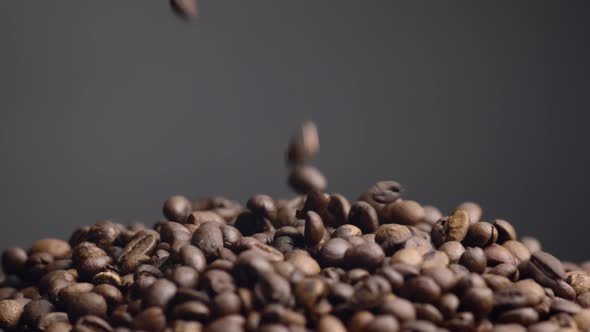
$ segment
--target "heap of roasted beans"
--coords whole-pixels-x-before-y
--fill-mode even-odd
[[[182,196],[169,197],[162,207],[166,221],[157,222],[152,229],[138,224],[128,226],[108,221],[80,228],[66,241],[58,239],[41,239],[28,249],[10,248],[2,253],[3,276],[0,282],[0,328],[5,331],[90,332],[160,331],[223,332],[243,331],[286,332],[320,331],[324,332],[467,331],[590,331],[590,265],[563,262],[543,251],[539,242],[531,237],[518,238],[512,223],[499,219],[483,221],[480,205],[464,202],[447,216],[437,209],[402,197],[403,187],[395,181],[378,182],[352,201],[337,193],[326,192],[327,182],[321,172],[309,163],[319,151],[319,139],[316,125],[307,121],[289,144],[287,155],[290,171],[288,182],[300,195],[290,199],[277,199],[264,195],[254,195],[243,205],[223,197],[204,198],[192,201]]]

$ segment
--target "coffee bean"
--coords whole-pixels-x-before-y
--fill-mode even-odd
[[[186,266],[194,268],[196,271],[201,272],[205,269],[206,265],[206,259],[202,251],[198,248],[194,246],[190,245],[186,245],[181,247],[179,251],[180,261]]]
[[[449,241],[444,243],[437,249],[447,254],[450,263],[457,263],[463,254],[465,250],[464,246],[458,241]]]
[[[590,290],[590,275],[588,272],[577,270],[567,272],[565,280],[575,291],[578,295],[586,292]]]
[[[384,301],[380,307],[379,311],[383,314],[387,314],[392,315],[401,323],[410,322],[416,320],[416,311],[414,307],[411,302],[405,299],[401,298],[396,298],[394,297]]]
[[[378,228],[375,234],[375,242],[381,245],[384,251],[389,255],[397,250],[408,240],[412,237],[412,233],[408,227],[403,225],[393,224],[385,224]]]
[[[421,302],[427,302],[431,303],[437,301],[441,294],[441,288],[432,278],[424,276],[419,276],[406,281],[402,290],[403,295],[407,298],[414,301]]]
[[[310,121],[305,121],[302,125],[297,135],[294,136],[289,145],[287,155],[288,163],[297,164],[305,162],[316,156],[318,153],[320,148],[318,131],[316,125]]]
[[[310,256],[306,251],[299,250],[295,250],[287,256],[287,261],[293,264],[294,267],[308,276],[319,274],[321,270],[321,268],[317,261]]]
[[[89,315],[97,316],[102,318],[106,317],[107,311],[108,306],[105,299],[101,296],[95,293],[91,292],[82,293],[72,297],[68,303],[67,309],[69,316],[76,320],[84,316]]]
[[[379,221],[378,216],[376,211],[369,203],[362,201],[358,201],[351,206],[348,217],[348,223],[349,223],[358,227],[362,230],[363,233],[372,233],[376,232],[379,226]]]
[[[122,270],[124,273],[132,271],[143,262],[149,261],[149,256],[154,250],[159,240],[159,234],[154,231],[145,231],[141,231],[137,234],[134,237],[125,247],[121,255],[118,260]]]
[[[323,239],[325,230],[323,222],[320,216],[316,212],[312,211],[307,211],[305,215],[305,230],[304,235],[305,243],[309,246],[314,246],[318,244]]]
[[[494,225],[486,222],[477,222],[472,224],[469,228],[468,233],[465,240],[466,245],[472,246],[485,247],[489,246],[495,243],[498,236],[498,232]]]
[[[320,254],[320,260],[324,266],[338,266],[343,263],[343,260],[347,251],[352,245],[347,241],[343,239],[337,238],[333,238],[327,242],[322,248]]]
[[[210,258],[216,256],[218,252],[218,250],[224,246],[223,235],[220,228],[219,224],[212,222],[208,222],[203,224],[197,229],[193,235],[192,242],[195,246],[202,250],[206,257]]]
[[[23,306],[20,302],[13,300],[2,300],[0,303],[0,327],[7,329],[12,329],[16,327],[23,313]]]
[[[383,218],[383,222],[390,223],[396,223],[410,225],[414,225],[420,222],[424,217],[424,211],[421,205],[415,201],[407,200],[399,200],[387,204],[383,209],[381,213],[381,217]]]
[[[367,269],[370,270],[375,268],[381,265],[385,257],[385,255],[383,251],[379,245],[375,243],[364,243],[347,249],[344,256],[344,264],[347,266]]]
[[[551,255],[545,252],[538,251],[533,253],[530,259],[530,265],[535,269],[541,272],[551,278],[564,279],[566,275],[562,265],[558,259]]]
[[[418,320],[423,320],[431,322],[438,325],[442,323],[444,318],[440,311],[433,305],[428,303],[415,303],[414,305],[416,312],[416,316]]]
[[[589,328],[590,328],[590,310],[588,309],[584,309],[577,312],[574,317],[575,320],[578,328],[581,330],[585,330]]]
[[[520,290],[521,290],[526,300],[526,305],[531,306],[537,305],[542,302],[545,296],[545,292],[543,288],[537,283],[531,279],[526,279],[516,282],[513,286]]]
[[[472,202],[465,202],[458,205],[456,209],[460,209],[466,211],[469,217],[470,223],[475,223],[481,220],[482,210],[479,204]]]
[[[496,219],[493,223],[498,232],[498,240],[497,238],[498,243],[504,243],[504,242],[512,240],[513,241],[517,239],[517,235],[515,230],[512,224],[505,220],[500,219]]]
[[[493,308],[494,304],[494,295],[493,291],[488,288],[482,287],[475,287],[467,290],[463,295],[461,299],[461,307],[465,310],[473,313],[474,316],[478,319],[485,317],[490,313]]]
[[[317,331],[320,332],[345,332],[347,331],[344,325],[339,319],[335,317],[330,315],[326,315],[321,318],[318,323],[317,327]]]
[[[292,170],[289,176],[288,180],[289,184],[295,191],[299,193],[304,194],[312,190],[325,191],[327,185],[327,181],[323,174],[316,168],[312,166],[308,165],[296,165]]]
[[[558,324],[554,322],[546,321],[545,322],[541,322],[533,324],[528,327],[528,332],[559,332],[560,328]]]
[[[487,257],[485,253],[481,248],[478,247],[466,248],[459,261],[460,264],[464,266],[470,271],[480,273],[484,271],[487,265]]]
[[[532,308],[527,307],[525,308],[519,308],[506,311],[499,315],[497,320],[501,323],[515,323],[526,326],[530,325],[537,322],[539,320],[539,316],[537,312]]]
[[[529,250],[532,253],[538,252],[542,250],[540,242],[535,238],[526,236],[520,240]]]
[[[44,316],[51,312],[55,311],[55,306],[50,302],[46,300],[40,299],[38,300],[34,300],[30,302],[23,307],[23,312],[20,320],[21,324],[25,324],[30,327],[37,327],[38,321]]]
[[[364,194],[363,194],[359,200],[365,201],[372,205],[379,211],[383,206],[396,201],[400,198],[403,191],[403,187],[398,182],[394,181],[380,181],[373,186]]]
[[[48,238],[50,239],[43,239],[35,242],[31,248],[31,253],[41,252],[46,253],[57,259],[70,257],[71,252],[71,248],[68,242],[58,239]]]
[[[186,197],[177,195],[168,198],[165,202],[163,208],[163,213],[166,218],[171,221],[181,222],[185,222],[186,220],[193,210],[192,207],[192,203]]]
[[[466,211],[459,209],[454,212],[455,213],[451,216],[440,220],[433,226],[431,235],[433,242],[439,246],[448,241],[462,241],[466,236],[470,225],[469,216]]]
[[[505,263],[508,264],[516,265],[517,263],[514,257],[505,247],[495,244],[487,247],[484,250],[487,260],[488,266],[494,266]]]
[[[454,317],[458,309],[460,304],[460,300],[455,294],[451,293],[447,293],[443,295],[438,301],[437,306],[444,317],[448,319]]]
[[[6,250],[2,254],[2,268],[6,274],[16,274],[20,273],[23,269],[28,258],[28,256],[25,250],[21,248],[11,248]]]
[[[399,323],[393,316],[389,315],[378,315],[365,327],[364,331],[371,332],[383,332],[388,331],[395,332],[399,330]]]
[[[133,325],[134,329],[139,330],[143,330],[151,332],[155,332],[164,330],[166,323],[166,318],[161,308],[159,307],[151,307],[146,309],[137,315],[134,320]]]
[[[555,298],[551,303],[551,310],[554,312],[564,312],[570,314],[575,314],[577,313],[582,309],[577,303],[560,298]]]
[[[305,278],[296,284],[294,289],[294,293],[297,303],[308,309],[312,308],[312,307],[327,295],[328,288],[324,281],[318,278]]]

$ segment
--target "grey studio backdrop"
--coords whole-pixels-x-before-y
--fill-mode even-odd
[[[183,194],[193,198],[220,193],[243,202],[254,193],[288,196],[284,155],[288,139],[303,119],[314,119],[320,128],[322,152],[315,164],[329,177],[329,192],[341,192],[354,199],[377,180],[394,179],[406,185],[406,196],[449,211],[460,201],[473,200],[484,205],[484,219],[504,218],[514,223],[521,234],[537,235],[548,250],[569,261],[590,258],[589,224],[587,218],[590,178],[588,115],[590,100],[589,4],[584,1],[496,1],[492,2],[406,1],[258,1],[201,0],[201,17],[190,25],[178,20],[170,12],[166,1],[0,1],[0,247],[27,246],[40,237],[67,237],[75,228],[107,218],[121,222],[143,221],[151,224],[161,217],[161,203],[170,194]]]

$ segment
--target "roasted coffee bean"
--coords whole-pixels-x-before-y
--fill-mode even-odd
[[[116,287],[110,284],[99,284],[92,289],[92,293],[93,292],[102,296],[107,302],[110,309],[117,305],[123,302],[124,298],[122,292]]]
[[[517,235],[515,230],[512,224],[505,220],[500,219],[496,219],[493,223],[498,232],[498,240],[497,238],[498,243],[503,243],[507,241],[513,240],[513,241],[517,239]]]
[[[424,211],[424,215],[423,222],[427,224],[432,225],[442,218],[443,216],[442,212],[436,207],[435,206],[425,205],[427,206],[423,206]]]
[[[508,264],[516,265],[517,263],[513,255],[505,247],[495,244],[485,247],[484,251],[487,259],[487,264],[490,266],[494,266],[505,263]]]
[[[193,211],[192,204],[186,197],[177,195],[169,197],[165,202],[163,208],[163,213],[166,218],[171,221],[181,222],[185,222],[188,217],[191,213]]]
[[[345,266],[361,268],[371,270],[381,265],[385,257],[385,255],[383,251],[379,245],[375,243],[368,243],[368,242],[347,249],[347,250],[344,256],[344,262]]]
[[[76,320],[84,316],[89,315],[97,316],[102,318],[106,317],[107,311],[108,306],[105,299],[101,295],[91,292],[87,292],[76,295],[71,298],[68,303],[67,309],[69,316]]]
[[[300,250],[293,250],[287,257],[287,262],[291,263],[297,270],[301,271],[304,275],[309,276],[315,275],[320,273],[321,268],[317,261],[309,255],[306,251]]]
[[[338,238],[334,238],[326,242],[326,243],[322,248],[320,254],[320,260],[324,266],[340,266],[343,262],[346,253],[348,249],[353,246],[347,241],[343,239]]]
[[[449,241],[444,243],[437,249],[447,254],[450,263],[457,263],[463,254],[465,250],[464,246],[458,241]]]
[[[289,184],[295,191],[299,193],[304,194],[312,190],[325,191],[327,185],[327,181],[323,174],[316,168],[312,166],[308,165],[296,165],[292,170],[289,176],[288,180]]]
[[[432,304],[422,303],[415,303],[414,305],[416,312],[416,318],[419,320],[423,320],[431,322],[438,325],[442,324],[444,318],[440,311]]]
[[[387,204],[392,203],[400,199],[401,195],[403,191],[401,184],[395,181],[380,181],[370,188],[367,192],[363,194],[359,200],[365,201],[372,205],[378,210]]]
[[[328,289],[327,285],[322,279],[318,278],[305,278],[296,284],[294,289],[294,293],[297,303],[301,304],[305,308],[310,309],[317,303],[327,295]]]
[[[54,313],[45,315],[44,317],[39,320],[38,327],[39,330],[49,332],[64,332],[71,331],[72,325],[68,320],[68,315],[63,312],[56,312]]]
[[[6,250],[2,254],[2,268],[6,274],[16,274],[20,273],[23,269],[28,258],[28,256],[25,250],[21,248],[11,248]]]
[[[539,271],[547,276],[551,278],[558,279],[564,279],[566,275],[562,265],[558,259],[551,255],[545,252],[538,251],[533,253],[530,259],[530,265],[534,270]]]
[[[461,256],[459,263],[460,264],[466,267],[469,271],[473,272],[480,273],[484,271],[487,265],[487,257],[485,253],[481,248],[477,247],[467,248]]]
[[[39,320],[44,316],[51,312],[55,311],[55,306],[50,302],[46,300],[40,299],[38,300],[34,300],[30,302],[23,307],[23,312],[20,320],[21,324],[25,324],[30,327],[36,327]]]
[[[149,261],[150,257],[149,256],[153,251],[158,243],[159,239],[159,234],[154,231],[148,230],[138,232],[133,238],[125,247],[121,256],[117,259],[123,273],[134,271],[133,270],[142,263]]]
[[[193,235],[192,242],[195,246],[202,250],[206,257],[211,258],[217,256],[218,250],[224,246],[223,235],[220,228],[219,224],[212,222],[207,222],[202,224],[195,232]]]
[[[383,208],[380,215],[383,219],[383,223],[396,223],[410,225],[414,225],[418,223],[423,220],[425,214],[423,209],[421,205],[415,201],[407,200],[398,200],[394,202],[389,203]]]
[[[466,311],[472,312],[475,317],[479,319],[485,317],[490,313],[493,308],[494,304],[494,295],[493,291],[488,288],[482,287],[474,287],[467,290],[463,295],[461,299],[461,307]]]
[[[362,201],[358,201],[351,206],[348,217],[348,223],[349,223],[358,227],[362,230],[363,233],[372,233],[376,232],[379,226],[379,219],[376,211],[369,203]]]
[[[15,300],[2,300],[0,303],[0,328],[11,329],[15,328],[18,324],[21,317],[23,313],[23,304]]]
[[[495,243],[498,236],[498,232],[494,225],[486,222],[477,222],[472,224],[469,228],[467,236],[465,240],[466,245],[471,246],[484,247],[489,246]]]
[[[375,242],[379,244],[388,255],[390,255],[400,248],[402,247],[402,245],[412,237],[412,233],[408,227],[403,225],[393,224],[385,224],[378,228],[375,234]]]
[[[305,162],[314,157],[318,154],[320,147],[318,130],[315,124],[310,121],[305,121],[302,125],[297,135],[294,136],[289,145],[287,155],[288,163],[297,164]]]
[[[558,332],[560,331],[560,327],[557,323],[549,321],[543,321],[545,322],[541,322],[533,324],[528,327],[528,332]]]
[[[460,209],[466,211],[469,217],[470,223],[472,224],[477,222],[480,221],[482,214],[482,210],[480,205],[476,203],[472,202],[465,202],[458,205],[456,209]]]
[[[399,330],[399,323],[393,316],[389,315],[377,315],[370,323],[366,325],[364,331],[371,332],[381,332],[390,331],[395,332]]]
[[[432,303],[438,300],[441,294],[441,288],[432,278],[424,276],[419,276],[406,281],[402,290],[402,294],[407,298],[413,301],[420,302],[425,302]]]
[[[540,242],[535,238],[526,236],[521,238],[520,242],[522,242],[529,250],[532,253],[538,252],[542,250]]]
[[[391,263],[395,264],[399,264],[399,263],[408,265],[418,267],[423,263],[423,259],[422,255],[418,249],[414,248],[410,248],[408,249],[402,249],[396,252],[390,259]]]
[[[416,318],[416,312],[414,307],[411,302],[405,299],[401,298],[391,297],[393,298],[385,299],[379,308],[380,313],[385,314],[393,315],[398,321],[402,323],[414,321]]]
[[[470,222],[469,221],[469,216],[466,211],[459,209],[454,212],[452,216],[440,219],[433,227],[431,232],[432,240],[435,244],[439,246],[448,241],[462,241],[466,236],[469,229]]]
[[[234,222],[233,226],[237,228],[244,236],[252,236],[258,233],[263,233],[268,231],[272,229],[272,225],[271,225],[269,220],[262,216],[253,213],[249,211],[245,211],[240,213],[237,218]]]
[[[205,256],[202,251],[198,248],[192,245],[186,245],[181,247],[179,251],[179,255],[181,263],[187,266],[195,269],[196,271],[201,272],[205,269],[206,265],[206,260]]]
[[[539,316],[537,312],[533,308],[528,307],[524,308],[519,308],[506,311],[499,315],[497,321],[501,323],[518,323],[516,324],[527,326],[537,322],[539,320]]]
[[[153,332],[163,331],[166,326],[166,317],[160,307],[151,307],[146,309],[137,315],[134,320],[133,324],[133,328],[137,330],[143,330]]]
[[[347,222],[350,209],[350,203],[343,195],[339,194],[330,194],[329,199],[328,205],[322,216],[325,223],[329,226],[333,227],[337,227],[346,223]]]
[[[452,272],[449,268],[440,266],[441,267],[436,267],[424,268],[423,266],[422,274],[431,278],[437,283],[443,292],[449,291],[453,289],[456,285],[459,280],[454,272]]]
[[[443,314],[445,318],[449,319],[454,317],[460,305],[460,300],[455,294],[451,293],[447,293],[443,295],[438,301],[437,306],[442,314]]]
[[[560,298],[555,298],[551,303],[551,308],[552,312],[562,312],[570,314],[576,314],[582,309],[577,303]]]
[[[343,323],[339,319],[335,317],[330,315],[327,315],[322,317],[319,321],[317,325],[317,331],[320,332],[347,332],[346,328]]]
[[[320,216],[316,212],[312,211],[307,211],[305,215],[305,230],[304,235],[305,243],[309,246],[314,246],[320,243],[324,236],[324,232],[325,230],[323,222]]]
[[[31,248],[31,253],[41,252],[46,253],[50,255],[56,259],[68,258],[71,253],[71,248],[68,242],[58,239],[48,238],[50,239],[43,239],[35,242]]]

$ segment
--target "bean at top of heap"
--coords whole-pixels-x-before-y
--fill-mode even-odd
[[[2,266],[5,274],[0,281],[0,328],[6,331],[88,332],[135,331],[161,332],[300,331],[342,332],[419,331],[590,331],[590,265],[563,262],[543,251],[539,242],[531,237],[518,238],[512,223],[500,219],[483,221],[480,205],[471,202],[461,203],[450,215],[443,215],[437,208],[402,198],[403,187],[396,181],[379,181],[353,201],[337,193],[326,194],[327,181],[320,171],[309,163],[319,153],[319,136],[314,123],[306,122],[289,144],[287,158],[290,171],[288,182],[300,195],[290,199],[275,199],[266,195],[254,195],[243,205],[223,197],[211,197],[192,201],[182,196],[172,196],[164,202],[163,212],[166,219],[149,228],[141,224],[126,226],[108,220],[74,231],[69,240],[43,239],[36,242],[29,249],[9,248],[2,253]]]

